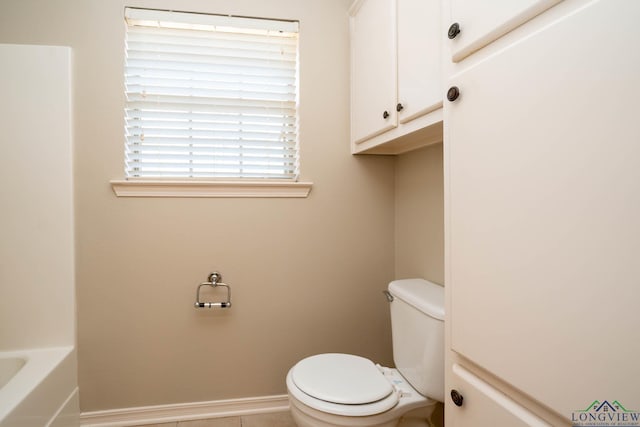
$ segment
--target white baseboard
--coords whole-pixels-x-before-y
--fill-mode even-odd
[[[289,405],[287,395],[272,396],[189,403],[152,406],[108,410],[80,413],[80,427],[127,427],[148,424],[216,418],[289,411]]]

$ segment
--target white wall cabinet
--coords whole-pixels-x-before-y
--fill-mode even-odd
[[[352,140],[359,142],[377,135],[396,126],[397,114],[395,107],[396,101],[397,64],[396,57],[396,14],[395,1],[387,0],[364,0],[357,3],[357,12],[351,16],[350,22],[351,52],[351,90],[352,94],[351,127]]]
[[[640,316],[636,302],[640,300],[640,222],[640,128],[637,124],[640,77],[640,1],[568,1],[529,21],[517,34],[509,34],[498,49],[491,44],[457,64],[447,64],[448,86],[459,88],[459,98],[445,102],[445,158],[447,338],[447,395],[454,387],[465,399],[458,408],[449,397],[445,403],[447,427],[537,425],[537,418],[554,426],[575,424],[574,414],[596,401],[620,402],[626,409],[640,411],[640,340],[636,339]],[[514,415],[491,397],[500,392],[537,417],[507,424],[492,422]],[[478,387],[459,373],[468,371],[484,380],[486,387]]]
[[[467,0],[451,0],[449,4],[451,9],[451,22],[448,28],[448,36],[451,40],[450,46],[451,50],[451,59],[456,62],[493,41],[505,33],[526,22],[545,10],[563,0],[493,0],[489,1]]]
[[[351,140],[353,153],[397,154],[442,140],[441,41],[441,15],[440,0],[357,0],[352,5],[350,12],[351,61]]]

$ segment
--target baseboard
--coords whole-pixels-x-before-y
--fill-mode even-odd
[[[271,396],[190,403],[151,406],[108,410],[80,413],[80,427],[126,427],[150,424],[192,420],[227,417],[288,411],[289,407],[287,395]]]

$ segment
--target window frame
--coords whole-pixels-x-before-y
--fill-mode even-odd
[[[211,177],[136,177],[127,176],[123,179],[115,179],[110,182],[113,192],[119,197],[307,197],[311,189],[312,183],[298,180],[298,175],[291,178],[259,178],[227,177],[223,178]],[[224,19],[225,16],[185,12],[171,12],[183,15],[188,14],[189,18],[194,17],[194,25],[201,25],[208,19]],[[131,16],[130,11],[136,13],[140,11],[152,13],[156,12],[162,14],[169,11],[133,8],[125,7],[125,19]],[[299,135],[297,136],[296,147],[296,157],[298,164],[300,161]],[[128,31],[128,24],[124,24],[124,31]],[[296,64],[296,72],[299,73],[299,64]],[[295,119],[299,121],[298,111]],[[295,104],[300,104],[297,98]],[[247,18],[237,17],[242,20]]]

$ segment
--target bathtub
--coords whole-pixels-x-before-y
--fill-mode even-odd
[[[76,354],[73,346],[0,352],[0,427],[66,427],[79,425],[79,413],[76,362]]]

